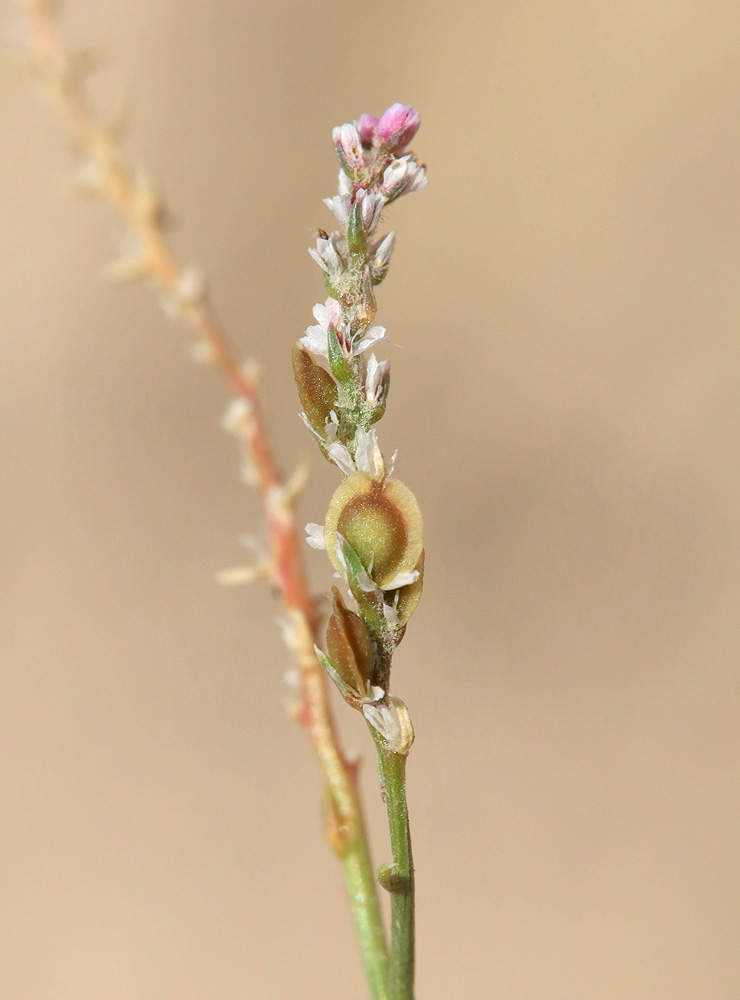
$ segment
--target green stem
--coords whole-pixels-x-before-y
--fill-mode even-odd
[[[388,986],[389,966],[387,943],[378,899],[375,875],[368,851],[367,842],[364,833],[341,855],[347,890],[351,904],[353,918],[372,1000],[389,1000]]]
[[[389,890],[391,898],[391,935],[389,989],[389,1000],[414,1000],[414,949],[415,941],[414,918],[414,873],[408,815],[405,778],[406,756],[392,752],[378,733],[372,729],[377,749],[380,778],[384,789],[388,816],[393,863],[392,869],[381,869],[379,876],[383,885]]]

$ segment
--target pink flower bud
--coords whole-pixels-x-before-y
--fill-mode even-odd
[[[396,150],[403,148],[412,140],[420,125],[420,116],[412,107],[397,102],[385,111],[378,122],[376,128],[376,134],[381,144],[388,148]]]
[[[375,116],[368,114],[364,114],[357,120],[356,125],[363,147],[368,149],[372,147],[379,119]]]

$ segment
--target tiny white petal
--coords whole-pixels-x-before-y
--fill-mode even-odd
[[[384,602],[383,607],[383,612],[385,620],[393,627],[397,627],[399,623],[398,613],[395,605],[390,605]]]
[[[375,249],[373,261],[373,265],[376,270],[382,271],[387,269],[395,244],[395,231],[391,231],[378,243]]]
[[[352,167],[357,168],[364,166],[364,157],[359,135],[357,128],[353,123],[346,123],[341,126],[334,129],[332,134],[335,145],[340,147],[348,164]]]
[[[325,550],[324,530],[324,526],[312,522],[305,525],[306,536],[306,541],[309,546],[317,550]]]
[[[373,400],[379,383],[379,379],[378,375],[380,366],[376,356],[373,352],[367,360],[367,364],[365,382],[366,395],[369,400]]]
[[[363,700],[363,704],[379,703],[386,695],[386,691],[381,687],[375,685],[371,685],[368,690],[368,694]]]
[[[393,161],[386,169],[383,176],[383,182],[384,186],[391,187],[406,175],[408,167],[408,161],[404,158],[400,158]]]
[[[325,439],[328,444],[332,443],[336,438],[339,427],[339,421],[336,412],[332,410],[325,424]]]
[[[328,273],[329,269],[322,257],[315,248],[308,248],[309,254],[324,272]]]
[[[393,696],[388,696],[387,700],[374,704],[363,704],[362,709],[363,714],[367,720],[387,742],[390,749],[399,754],[408,754],[414,739],[414,733],[407,707],[401,700]]]
[[[369,403],[376,403],[380,398],[382,391],[382,383],[384,378],[390,370],[390,361],[378,362],[374,353],[368,358],[365,381],[365,388],[366,398]]]
[[[391,746],[398,742],[401,734],[400,722],[397,717],[397,713],[393,711],[393,706],[385,702],[363,704],[362,709],[363,714],[367,720]]]
[[[342,262],[334,241],[334,236],[327,239],[319,238],[316,243],[316,252],[317,256],[312,255],[317,262],[329,273],[334,273],[342,268]],[[323,265],[319,262],[323,261]]]
[[[338,195],[324,199],[324,203],[334,214],[339,224],[342,228],[346,228],[349,219],[350,201],[350,195]]]
[[[329,459],[334,462],[345,475],[349,475],[357,471],[356,465],[349,450],[342,444],[335,441],[329,445],[327,452]]]
[[[363,337],[353,343],[352,348],[353,355],[359,355],[375,344],[386,339],[386,328],[379,326],[373,326],[365,333]]]
[[[301,345],[311,353],[319,355],[328,359],[328,337],[326,329],[319,325],[312,325],[306,329],[306,333],[300,340]]]
[[[342,571],[342,575],[334,574],[346,580],[348,577],[348,569],[343,550],[341,537],[340,539],[339,537],[335,545],[335,552]]]
[[[424,167],[419,167],[416,172],[413,180],[408,189],[409,193],[422,189],[428,184],[428,178]]]
[[[373,445],[377,438],[375,430],[366,431],[362,429],[358,429],[355,436],[355,461],[358,471],[364,471],[372,474],[373,470],[371,466],[371,462],[373,453]]]
[[[312,307],[312,313],[318,324],[325,328],[328,328],[327,315],[328,308],[327,304],[317,303]]]
[[[317,303],[313,306],[312,312],[318,324],[326,330],[331,326],[336,326],[342,321],[342,312],[339,304],[334,298],[328,297],[323,304]]]
[[[405,158],[401,158],[394,161],[388,166],[384,172],[383,179],[380,190],[382,194],[389,197],[397,196],[399,192],[408,182],[407,176],[408,172],[408,162]]]
[[[375,430],[366,431],[360,428],[356,433],[355,440],[355,463],[358,470],[366,472],[375,479],[382,480],[385,476],[385,466]]]
[[[398,573],[388,584],[384,585],[382,589],[387,591],[396,590],[403,586],[407,586],[416,582],[419,578],[420,574],[418,570],[413,570],[415,571]]]
[[[355,577],[358,585],[363,592],[367,593],[371,593],[377,590],[377,588],[374,582],[365,570],[361,570]]]
[[[381,195],[372,191],[367,193],[362,202],[361,209],[362,222],[366,233],[371,233],[379,221],[382,210],[386,203],[386,199]]]
[[[302,410],[298,415],[300,420],[303,422],[306,428],[309,432],[316,440],[320,440],[320,436],[318,435],[316,431],[310,423],[307,416]]]

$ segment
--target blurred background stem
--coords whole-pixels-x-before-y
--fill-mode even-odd
[[[62,43],[58,26],[56,4],[50,0],[18,3],[26,24],[26,44],[29,67],[57,107],[69,131],[85,190],[112,204],[132,237],[133,250],[114,266],[111,277],[148,280],[163,297],[163,305],[199,335],[204,349],[204,359],[223,375],[237,405],[233,426],[253,464],[269,539],[270,558],[258,574],[267,577],[280,595],[286,627],[284,633],[298,670],[299,694],[293,715],[306,732],[322,772],[330,804],[326,826],[326,837],[342,861],[357,933],[373,1000],[387,1000],[387,946],[379,907],[378,894],[355,779],[355,767],[345,758],[335,729],[324,673],[314,653],[319,618],[306,578],[303,556],[305,546],[296,524],[295,507],[304,479],[300,474],[287,481],[281,473],[267,425],[257,366],[240,364],[219,317],[210,302],[206,285],[175,259],[163,226],[167,216],[158,189],[143,171],[131,171],[120,153],[117,129],[100,125],[87,96],[86,78],[99,64],[92,52],[69,52]]]

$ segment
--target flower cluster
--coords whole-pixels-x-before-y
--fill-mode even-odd
[[[407,753],[414,735],[404,704],[388,693],[391,657],[421,596],[424,559],[421,515],[414,494],[400,481],[390,478],[374,426],[385,411],[390,382],[390,364],[369,350],[385,339],[386,329],[373,323],[377,309],[374,289],[387,276],[396,234],[377,235],[383,209],[399,197],[426,185],[425,169],[406,148],[420,126],[419,114],[407,105],[395,104],[379,118],[367,114],[333,130],[333,141],[340,163],[338,194],[325,200],[339,227],[329,234],[322,230],[310,254],[323,271],[328,298],[312,310],[316,321],[293,348],[293,367],[305,423],[323,453],[346,477],[331,499],[325,525],[307,525],[309,545],[326,550],[337,574],[347,582],[359,612],[347,610],[336,587],[327,632],[327,654],[316,652],[347,702],[361,711],[394,752]]]

